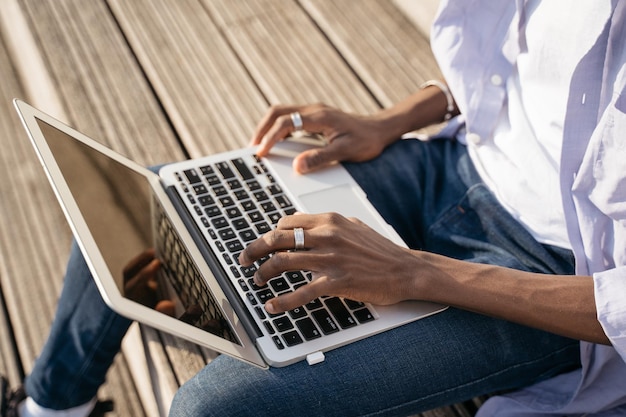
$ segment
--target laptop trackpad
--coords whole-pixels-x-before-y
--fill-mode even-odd
[[[333,212],[339,213],[346,217],[355,217],[367,224],[374,229],[385,236],[389,236],[389,226],[373,213],[373,207],[369,205],[360,204],[358,200],[367,201],[362,191],[349,184],[344,184],[305,194],[298,196],[305,212],[314,214],[318,213]]]

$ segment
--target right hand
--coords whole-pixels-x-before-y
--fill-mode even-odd
[[[303,123],[303,129],[307,132],[321,135],[328,144],[323,147],[309,150],[300,154],[294,159],[293,166],[297,173],[306,173],[340,161],[358,162],[367,161],[378,156],[393,138],[386,137],[383,125],[375,116],[365,116],[350,114],[323,104],[313,104],[301,106],[272,106],[257,126],[251,145],[259,145],[257,153],[261,157],[267,155],[273,146],[293,133],[294,129],[290,114],[294,112],[300,112]]]

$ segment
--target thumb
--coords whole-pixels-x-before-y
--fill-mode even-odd
[[[321,148],[317,148],[305,151],[295,157],[292,164],[294,170],[301,174],[307,173],[341,161],[344,157],[344,153],[341,145],[339,144],[341,141],[336,140]]]

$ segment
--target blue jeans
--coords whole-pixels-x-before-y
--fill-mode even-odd
[[[326,362],[313,366],[301,362],[287,367],[261,370],[222,354],[179,389],[171,408],[172,416],[249,415],[296,416],[405,415],[468,399],[478,395],[519,388],[579,366],[579,342],[526,327],[457,309],[451,308],[441,313],[326,353]],[[409,246],[469,261],[494,264],[548,274],[573,274],[573,257],[569,251],[539,244],[503,209],[480,181],[463,146],[451,141],[423,142],[405,139],[389,147],[379,158],[366,163],[345,165],[386,220],[397,229]],[[102,301],[78,250],[74,248],[69,264],[64,288],[49,340],[26,383],[26,390],[41,406],[58,409],[75,406],[94,398],[130,322],[112,312]]]

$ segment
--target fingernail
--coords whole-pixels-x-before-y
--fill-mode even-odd
[[[301,174],[305,174],[309,169],[308,163],[307,163],[306,159],[294,159],[293,164],[293,168],[297,173]]]
[[[267,301],[269,302],[266,302],[265,307],[266,311],[271,314],[276,314],[276,309],[272,302]]]

